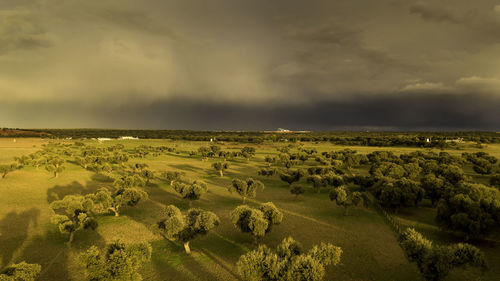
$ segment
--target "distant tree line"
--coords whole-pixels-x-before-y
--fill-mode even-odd
[[[500,137],[498,133],[492,132],[292,132],[281,133],[257,131],[252,132],[234,131],[202,131],[180,130],[124,130],[102,129],[41,129],[25,130],[19,129],[17,135],[8,135],[8,137],[33,137],[33,133],[44,133],[47,138],[71,138],[76,139],[105,137],[112,138],[117,138],[121,136],[132,136],[147,139],[165,139],[199,141],[214,141],[251,143],[274,142],[295,142],[299,141],[328,142],[341,145],[384,146],[437,147],[455,147],[460,142],[493,143],[500,143]]]

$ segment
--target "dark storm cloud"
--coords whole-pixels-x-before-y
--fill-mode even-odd
[[[498,120],[490,104],[498,105],[497,98],[500,94],[500,62],[495,59],[500,53],[500,6],[493,0],[466,1],[462,0],[418,1],[408,0],[346,0],[338,1],[316,0],[237,1],[233,0],[197,1],[153,0],[136,1],[130,0],[84,1],[76,0],[2,0],[0,4],[0,115],[1,126],[72,127],[122,127],[255,129],[292,126],[316,129],[327,129],[341,126],[410,127],[466,127],[491,128]],[[475,110],[467,103],[480,104]]]
[[[293,105],[285,104],[253,106],[220,102],[209,102],[197,100],[176,99],[168,101],[159,101],[152,104],[143,104],[112,107],[101,106],[88,108],[84,105],[61,102],[55,103],[41,103],[4,104],[0,105],[0,112],[15,116],[14,107],[31,113],[16,117],[11,117],[12,123],[23,128],[32,123],[37,127],[44,127],[44,124],[52,124],[56,127],[73,127],[128,128],[226,130],[273,130],[279,127],[300,130],[473,130],[499,130],[500,118],[496,111],[500,106],[500,97],[489,95],[465,94],[459,95],[418,95],[401,93],[400,95],[353,95],[351,99],[340,101],[317,101],[304,105]]]

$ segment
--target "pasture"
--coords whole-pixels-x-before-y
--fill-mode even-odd
[[[256,155],[249,160],[238,158],[228,162],[230,166],[222,178],[212,165],[217,159],[202,160],[200,155],[189,156],[188,152],[211,143],[158,140],[117,140],[101,142],[86,140],[85,144],[100,147],[123,144],[126,149],[141,145],[174,147],[178,151],[155,156],[149,155],[144,158],[131,158],[127,163],[145,163],[157,175],[164,171],[181,171],[191,178],[202,180],[208,184],[208,192],[191,204],[195,207],[214,212],[220,219],[220,225],[206,235],[193,240],[191,244],[192,255],[185,254],[182,243],[167,241],[152,228],[161,217],[163,208],[172,204],[185,211],[189,208],[188,203],[179,196],[167,182],[157,177],[143,188],[150,198],[134,207],[124,207],[119,217],[108,215],[98,215],[99,226],[95,231],[85,230],[76,232],[73,244],[69,248],[65,243],[68,235],[61,234],[51,220],[53,211],[48,204],[67,195],[92,193],[103,187],[112,187],[113,180],[107,176],[89,171],[71,161],[65,162],[66,170],[56,178],[44,169],[28,166],[10,173],[0,181],[0,262],[2,266],[23,261],[40,264],[43,268],[38,280],[84,280],[84,270],[77,260],[78,255],[93,245],[100,247],[119,239],[126,243],[148,242],[153,246],[152,260],[140,269],[144,280],[240,280],[236,268],[236,263],[241,255],[256,247],[251,236],[236,229],[230,219],[230,212],[242,203],[241,197],[227,190],[233,178],[244,179],[250,177],[264,182],[266,189],[258,192],[256,198],[247,200],[247,205],[256,206],[260,203],[273,202],[284,214],[283,222],[264,237],[261,243],[273,247],[290,235],[307,249],[321,242],[329,242],[343,249],[341,264],[327,269],[326,280],[421,280],[417,267],[408,261],[398,243],[396,234],[383,216],[374,207],[352,207],[349,216],[343,216],[343,208],[328,199],[329,188],[323,188],[319,194],[303,179],[298,183],[307,186],[306,192],[296,199],[289,191],[288,185],[275,176],[267,177],[257,175],[258,170],[266,166],[264,156],[279,156],[276,148],[285,145],[275,143],[255,145]],[[420,207],[403,209],[395,217],[401,224],[414,227],[436,243],[459,242],[458,238],[441,231],[434,222],[435,210],[425,200]],[[483,274],[474,269],[453,271],[445,280],[498,280],[500,272],[500,241],[492,239],[473,243],[485,252],[491,269]],[[23,139],[0,139],[0,164],[13,162],[15,157],[35,152],[50,140],[27,138]],[[349,147],[363,154],[378,150],[390,150],[398,154],[412,152],[420,148],[396,147],[354,147]],[[302,147],[315,149],[319,152],[343,149],[348,147],[306,142]],[[490,145],[484,149],[468,148],[469,152],[484,151],[500,159],[500,145]],[[235,143],[220,144],[223,150],[238,151],[246,145]],[[465,172],[481,183],[484,179],[467,168]],[[352,171],[357,174],[368,174],[368,167],[359,167]],[[315,165],[315,160],[309,160],[301,165],[305,167]],[[464,150],[449,150],[449,154],[460,155]]]

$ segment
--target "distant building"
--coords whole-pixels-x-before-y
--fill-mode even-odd
[[[121,140],[135,140],[139,139],[138,137],[126,136],[122,136],[118,138]]]
[[[281,128],[277,128],[279,129],[276,131],[281,132],[290,132],[290,130]]]
[[[112,139],[110,138],[98,138],[96,139],[100,142],[105,141],[109,141]]]

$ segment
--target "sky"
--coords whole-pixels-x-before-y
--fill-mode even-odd
[[[403,0],[251,0],[140,0],[0,0],[0,127],[43,128],[112,128],[222,130],[270,130],[280,128],[309,130],[500,130],[500,0],[437,0],[425,1]]]

